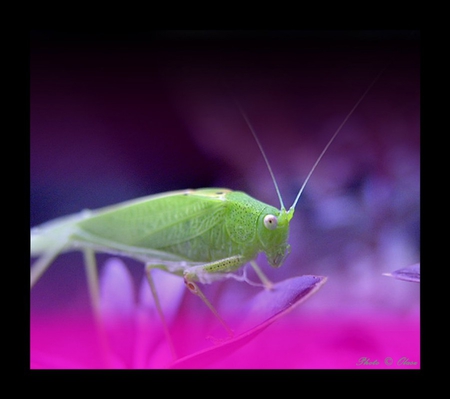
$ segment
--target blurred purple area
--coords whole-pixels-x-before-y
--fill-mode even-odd
[[[305,178],[326,143],[379,72],[386,69],[343,128],[314,173],[299,202],[291,227],[291,254],[279,270],[270,269],[263,255],[257,261],[274,282],[304,274],[325,275],[329,282],[316,294],[291,315],[294,325],[317,314],[320,320],[337,313],[364,321],[371,314],[383,315],[401,325],[401,319],[419,321],[419,285],[386,278],[381,275],[419,262],[420,218],[420,76],[418,32],[182,32],[156,32],[124,35],[36,31],[31,33],[30,78],[30,129],[31,223],[32,227],[56,217],[169,190],[217,186],[240,190],[277,207],[279,202],[267,168],[255,142],[235,104],[236,98],[251,120],[270,161],[286,206],[290,206]],[[81,255],[69,254],[60,257],[31,292],[31,316],[40,320],[66,313],[90,310]],[[205,287],[206,296],[227,316],[238,310],[241,299],[255,294],[260,289],[230,280]],[[185,294],[180,308],[185,318],[209,312],[194,296]],[[137,286],[143,274],[143,266],[126,259]],[[100,266],[109,257],[99,255]],[[382,345],[383,336],[376,337],[377,345]],[[383,334],[383,326],[377,326],[377,334]],[[413,347],[419,348],[417,332]]]

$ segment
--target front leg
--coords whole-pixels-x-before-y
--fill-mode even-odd
[[[248,260],[241,256],[238,255],[211,262],[186,268],[185,268],[183,273],[186,284],[189,282],[197,281],[203,284],[208,284],[217,280],[223,279],[223,273],[234,271],[245,264]]]
[[[184,280],[187,287],[192,293],[200,297],[224,327],[230,336],[233,337],[233,332],[203,293],[195,282],[196,281],[203,283],[210,283],[221,278],[221,273],[229,272],[235,270],[247,262],[243,256],[234,256],[228,258],[188,268],[184,272]]]
[[[170,273],[183,275],[186,286],[191,292],[200,297],[224,327],[230,336],[233,336],[233,332],[231,329],[221,317],[194,281],[198,281],[202,283],[210,283],[223,277],[222,273],[234,270],[245,264],[246,260],[241,256],[234,256],[220,260],[198,265],[193,265],[189,262],[180,262],[160,260],[156,260],[146,263],[146,273],[157,310],[159,314],[170,346],[175,358],[176,357],[174,346],[169,331],[159,300],[155,285],[150,271],[155,268],[160,268]]]

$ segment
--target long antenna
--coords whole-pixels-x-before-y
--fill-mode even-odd
[[[273,182],[280,202],[281,209],[283,210],[285,209],[283,201],[273,172],[267,157],[258,137],[255,132],[246,114],[242,108],[239,102],[235,99],[235,102],[240,112],[247,124],[259,148],[262,155],[267,166]]]
[[[372,82],[347,115],[341,124],[328,142],[311,169],[299,191],[295,200],[293,204],[290,209],[290,210],[294,209],[305,187],[314,171],[324,155],[342,128],[353,113],[379,78],[386,68],[386,67],[380,71]]]

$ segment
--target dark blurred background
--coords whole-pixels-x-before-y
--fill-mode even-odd
[[[420,219],[419,214],[420,127],[419,34],[414,31],[313,32],[307,31],[165,31],[122,33],[100,32],[32,31],[30,43],[30,128],[31,226],[87,208],[93,209],[137,197],[177,189],[221,186],[243,191],[265,202],[279,206],[276,192],[259,150],[235,104],[237,99],[252,122],[266,152],[278,182],[286,207],[290,206],[310,169],[329,139],[379,72],[385,70],[349,120],[315,171],[298,204],[291,231],[292,253],[281,270],[271,270],[264,258],[259,258],[262,267],[274,281],[302,274],[329,275],[328,283],[311,303],[311,309],[359,308],[385,309],[406,312],[419,308],[418,284],[401,282],[380,275],[419,262]],[[87,292],[80,254],[68,254],[61,257],[31,292],[32,310],[55,310],[86,305]],[[220,301],[255,288],[232,281],[206,288],[213,301]],[[137,280],[143,273],[143,268],[127,260]],[[99,256],[100,264],[107,258]]]

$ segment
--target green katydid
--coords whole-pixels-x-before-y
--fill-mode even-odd
[[[152,269],[157,268],[182,276],[188,289],[201,298],[232,336],[231,330],[199,288],[198,283],[205,284],[226,277],[249,262],[266,288],[270,289],[271,283],[254,260],[260,252],[264,252],[270,265],[276,268],[280,267],[291,250],[288,243],[289,225],[302,192],[319,162],[346,122],[378,78],[381,71],[354,106],[328,142],[311,169],[290,208],[285,208],[277,183],[267,158],[256,134],[245,113],[239,108],[258,146],[270,172],[280,203],[280,209],[263,203],[242,192],[221,188],[189,189],[153,195],[92,211],[87,211],[56,219],[31,229],[31,257],[40,256],[31,268],[30,281],[32,287],[60,253],[81,249],[84,255],[90,292],[96,319],[100,322],[97,268],[94,253],[101,252],[120,255],[142,261],[145,265],[146,275],[159,313],[173,352],[173,347],[151,274]]]

